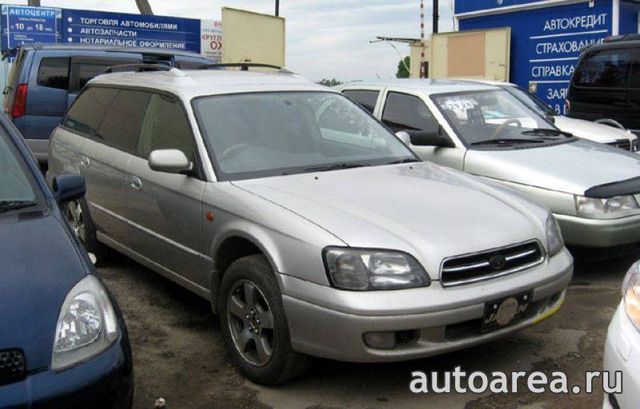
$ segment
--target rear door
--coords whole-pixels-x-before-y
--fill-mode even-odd
[[[434,113],[420,96],[402,91],[387,90],[381,114],[382,122],[395,132],[404,131],[417,131],[433,129],[434,125],[440,124]],[[456,145],[454,148],[410,145],[411,149],[424,160],[431,161],[441,165],[450,167],[462,170],[463,166],[465,149],[453,137],[452,139]],[[443,136],[449,137],[444,130]]]
[[[128,227],[125,196],[126,167],[135,149],[142,120],[149,98],[149,93],[137,91],[119,90],[114,88],[92,87],[82,93],[84,102],[86,93],[96,100],[95,105],[106,112],[97,121],[100,125],[93,131],[95,120],[87,129],[92,137],[84,143],[80,165],[80,169],[87,182],[87,200],[92,218],[99,232],[111,240],[125,246],[129,243]],[[84,125],[78,123],[77,127],[82,129]],[[81,104],[74,104],[73,109]]]
[[[186,112],[180,101],[173,95],[155,93],[151,96],[141,129],[135,156],[129,162],[127,172],[126,194],[128,217],[131,222],[130,238],[132,250],[162,266],[164,273],[181,282],[200,294],[204,294],[209,285],[209,278],[205,271],[205,256],[201,254],[202,200],[205,182],[198,165],[195,142]],[[150,169],[147,158],[152,151],[160,149],[179,149],[194,163],[195,172],[188,174],[173,174],[154,171]]]
[[[86,84],[90,80],[96,76],[102,74],[109,67],[116,65],[142,63],[142,56],[134,54],[128,55],[115,55],[112,57],[103,53],[96,55],[75,55],[71,57],[70,64],[69,93],[68,95],[67,106],[71,105],[80,91]]]
[[[601,119],[612,119],[624,125],[628,123],[631,106],[628,97],[628,85],[629,73],[632,63],[633,50],[628,48],[596,50],[589,52],[583,56],[572,78],[570,94],[570,116],[593,121]]]

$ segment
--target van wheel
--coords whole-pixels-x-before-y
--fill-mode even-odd
[[[76,237],[81,241],[87,251],[94,254],[98,260],[102,261],[107,256],[108,251],[105,246],[98,242],[96,234],[96,229],[91,218],[86,200],[82,198],[80,199],[71,201],[66,204],[64,208],[64,216]]]
[[[233,361],[243,375],[258,384],[267,385],[281,384],[302,374],[309,366],[310,358],[294,351],[291,346],[289,330],[283,306],[281,293],[273,271],[265,257],[261,255],[251,255],[237,260],[229,266],[222,279],[218,302],[222,333]]]

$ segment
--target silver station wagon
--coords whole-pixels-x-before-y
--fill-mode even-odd
[[[509,92],[498,86],[475,84],[465,81],[431,80],[395,80],[388,83],[352,83],[339,88],[347,96],[368,110],[402,138],[422,159],[469,173],[514,189],[533,200],[551,209],[560,224],[565,241],[570,245],[589,247],[633,246],[640,242],[640,158],[637,154],[572,136],[558,129],[542,115],[531,109]]]
[[[284,71],[172,70],[164,72],[123,72],[99,76],[87,85],[51,138],[48,178],[67,173],[83,174],[87,183],[87,197],[67,207],[67,218],[90,251],[96,252],[105,244],[208,299],[220,318],[222,331],[232,358],[242,373],[257,383],[281,383],[303,372],[312,356],[355,362],[397,361],[429,356],[472,346],[532,325],[553,314],[562,305],[574,263],[565,247],[556,221],[549,211],[502,187],[492,187],[464,173],[422,161],[392,133],[361,108],[339,93]]]

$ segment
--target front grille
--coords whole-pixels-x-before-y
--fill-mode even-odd
[[[441,276],[441,281],[444,286],[453,286],[478,281],[516,272],[533,266],[542,262],[544,258],[544,254],[538,241],[535,240],[524,243],[478,253],[470,254],[448,258],[443,262]]]
[[[22,351],[13,349],[15,350],[4,350],[0,351],[0,385],[2,385],[22,380],[26,375],[26,365],[23,352]]]

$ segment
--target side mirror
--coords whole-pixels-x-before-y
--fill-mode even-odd
[[[154,171],[177,174],[190,171],[193,169],[193,165],[182,151],[175,149],[165,149],[161,150],[155,150],[150,153],[148,159],[149,167]]]
[[[52,189],[56,197],[56,199],[59,204],[63,204],[79,199],[85,195],[86,191],[86,186],[84,177],[80,175],[65,174],[57,176],[53,179],[52,185]]]
[[[439,125],[433,129],[426,130],[412,131],[401,131],[409,136],[411,144],[415,146],[449,147],[450,148],[455,147],[454,143],[446,136],[443,136],[441,128]]]

